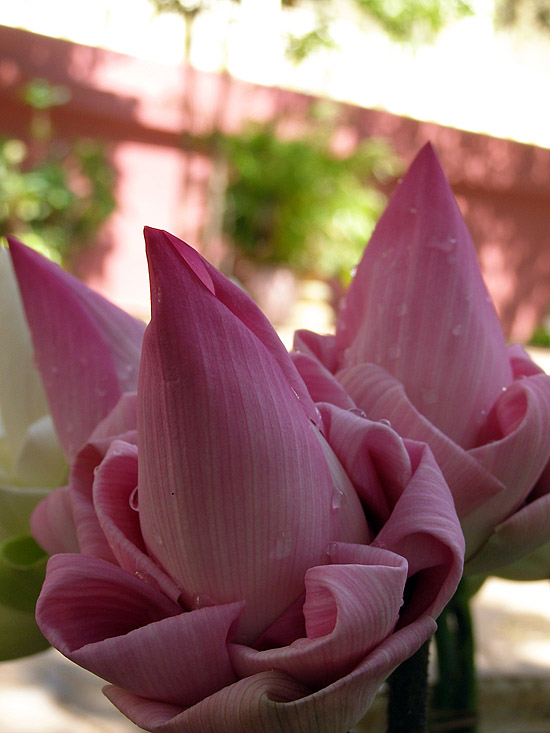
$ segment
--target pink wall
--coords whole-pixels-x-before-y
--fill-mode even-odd
[[[250,119],[268,119],[286,112],[298,117],[306,111],[312,99],[305,95],[252,85],[220,76],[165,66],[0,26],[0,134],[24,135],[29,113],[17,100],[17,90],[26,80],[41,77],[69,86],[73,95],[69,104],[55,110],[54,122],[60,134],[93,136],[107,141],[117,173],[116,193],[118,206],[98,240],[96,247],[80,262],[79,272],[93,286],[136,314],[148,312],[147,274],[141,231],[144,224],[167,228],[196,246],[201,244],[210,161],[199,152],[182,152],[182,133],[208,131],[218,126],[233,131]],[[550,311],[550,150],[465,132],[349,105],[342,109],[342,138],[354,140],[373,135],[388,137],[408,164],[425,141],[432,140],[447,173],[476,243],[484,273],[507,333],[515,340],[526,340],[539,320]],[[215,260],[216,248],[207,251]]]

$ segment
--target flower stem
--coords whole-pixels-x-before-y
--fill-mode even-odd
[[[393,672],[388,681],[389,687],[387,733],[427,733],[427,717],[426,713],[428,685],[428,664],[430,640],[428,640],[414,655],[404,662]]]
[[[451,730],[451,724],[454,733],[476,733],[477,690],[474,661],[474,641],[472,621],[469,604],[469,595],[463,580],[453,597],[438,619],[438,628],[435,635],[438,661],[438,681],[435,687],[432,706],[433,731]]]

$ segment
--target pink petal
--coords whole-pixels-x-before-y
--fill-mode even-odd
[[[192,705],[222,687],[235,681],[227,650],[227,641],[242,609],[242,604],[206,608],[188,613],[133,576],[102,561],[82,556],[59,555],[49,561],[47,578],[37,607],[37,619],[44,634],[72,661],[117,685],[122,685],[135,694],[184,707]]]
[[[127,392],[122,395],[115,407],[94,429],[90,437],[90,442],[102,440],[130,433],[136,430],[137,426],[137,392]],[[137,443],[137,435],[133,442]]]
[[[137,498],[133,500],[132,494],[137,495],[138,464],[136,446],[115,439],[111,444],[105,457],[95,472],[93,488],[93,502],[99,524],[112,551],[121,567],[125,570],[151,585],[176,603],[181,593],[179,589],[147,555],[141,532],[137,507]]]
[[[315,422],[317,418],[315,408],[304,384],[293,365],[286,349],[268,320],[254,302],[241,288],[237,287],[191,247],[168,232],[145,227],[145,237],[147,243],[157,242],[157,246],[165,246],[169,243],[177,253],[186,266],[220,302],[246,326],[266,348],[281,370],[292,389],[296,392],[301,406],[308,418]]]
[[[506,491],[488,501],[480,508],[466,517],[462,523],[469,548],[468,557],[475,552],[489,536],[493,529],[522,505],[547,464],[550,453],[550,378],[543,373],[518,380],[500,396],[489,415],[482,438],[486,443],[468,452],[507,487]]]
[[[372,528],[379,528],[388,520],[393,506],[404,490],[412,475],[412,469],[410,459],[402,439],[386,424],[365,419],[352,410],[345,411],[327,404],[319,406],[325,423],[327,439],[357,491],[361,499]]]
[[[243,604],[236,603],[223,606],[210,607],[182,613],[141,627],[122,635],[86,645],[72,653],[71,657],[73,661],[112,683],[138,695],[173,705],[191,706],[237,680],[227,650],[227,639],[231,637]]]
[[[135,320],[91,290],[79,281],[29,248],[10,238],[10,250],[33,340],[36,361],[42,376],[55,425],[66,456],[71,460],[97,424],[115,405],[123,391],[135,390],[144,324]]]
[[[407,573],[407,562],[402,558],[397,558],[400,564],[369,564],[369,548],[365,547],[364,564],[329,565],[312,568],[306,573],[306,597],[304,608],[307,637],[298,639],[286,647],[260,651],[236,644],[230,646],[231,659],[237,675],[242,678],[273,669],[282,671],[306,686],[313,688],[327,685],[348,673],[392,632],[398,620]]]
[[[342,386],[325,366],[319,361],[308,353],[295,351],[291,353],[292,360],[305,383],[312,398],[316,403],[321,402],[327,402],[345,409],[352,409],[356,407],[354,402]]]
[[[550,563],[550,495],[549,493],[518,510],[496,528],[476,554],[467,561],[464,569],[468,574],[491,573],[504,568],[504,577],[516,577],[527,580],[548,579]],[[506,566],[526,558],[526,567],[529,567],[529,556],[536,551],[543,547],[544,562],[531,563],[532,567],[531,573],[527,574],[524,572],[516,576],[506,572]]]
[[[144,339],[138,406],[140,521],[148,552],[184,591],[184,598],[190,606],[220,604],[243,599],[247,603],[239,629],[240,640],[253,640],[303,592],[305,570],[326,560],[325,546],[341,532],[338,512],[333,510],[334,483],[322,450],[320,433],[311,421],[320,419],[290,359],[253,304],[184,243],[159,231],[146,230],[151,279],[152,319]],[[367,530],[363,519],[358,537],[345,539],[360,542]]]
[[[72,467],[69,479],[69,487],[72,509],[80,551],[84,554],[93,556],[107,561],[116,564],[116,559],[99,523],[93,503],[92,492],[94,472],[100,464],[110,444],[110,439],[106,441],[86,444],[78,453]]]
[[[524,349],[520,344],[513,344],[508,346],[508,355],[513,373],[514,379],[518,379],[522,376],[532,376],[536,374],[545,374],[544,370],[535,364]]]
[[[94,505],[92,491],[95,473],[113,441],[119,439],[127,443],[135,444],[137,440],[136,426],[136,395],[128,394],[122,396],[114,409],[94,430],[89,442],[78,453],[72,467],[69,479],[70,496],[77,535],[81,552],[116,563],[116,559],[100,525]],[[120,434],[116,434],[117,429],[134,428]]]
[[[150,586],[114,565],[99,559],[79,554],[58,554],[48,560],[46,579],[37,603],[36,618],[42,632],[51,644],[68,657],[83,646],[128,633],[133,630],[162,619],[181,613],[181,607]]]
[[[373,541],[374,546],[388,549],[406,558],[409,564],[409,575],[414,576],[414,592],[410,594],[402,615],[401,623],[407,623],[423,613],[430,613],[435,619],[453,594],[462,574],[464,551],[464,541],[451,493],[429,448],[423,444],[401,439],[388,425],[373,422],[333,406],[321,405],[321,409],[326,427],[328,439],[357,490],[376,535]]]
[[[382,368],[375,365],[366,364],[357,367],[345,369],[338,374],[338,378],[351,395],[359,407],[363,409],[369,419],[376,420],[386,419],[390,421],[393,428],[402,437],[424,442],[429,445],[452,493],[457,513],[461,518],[505,491],[505,486],[472,456],[462,449],[427,420],[410,402],[401,383],[390,375]],[[482,423],[478,421],[478,431]],[[487,417],[479,415],[483,420]]]
[[[304,329],[295,331],[293,347],[294,353],[303,353],[312,356],[322,364],[331,372],[336,372],[338,365],[338,355],[336,339],[335,335],[320,335]]]
[[[490,409],[501,390],[512,382],[512,374],[499,321],[484,284],[472,242],[455,200],[431,146],[427,145],[416,158],[377,225],[343,303],[337,329],[336,340],[342,367],[372,362],[381,366],[403,383],[411,403],[436,427],[464,449],[475,445],[479,413]]]
[[[218,733],[225,730],[234,733],[287,733],[294,731],[305,733],[332,733],[348,730],[364,716],[382,682],[399,664],[414,653],[434,632],[435,624],[431,617],[426,617],[388,637],[349,674],[317,692],[310,694],[294,680],[278,671],[263,672],[226,687],[189,709],[170,719],[170,709],[131,696],[113,688],[105,691],[118,708],[139,725],[157,733]]]
[[[413,589],[403,610],[400,621],[401,626],[427,613],[436,619],[453,595],[462,576],[464,552],[464,539],[454,506],[452,496],[442,477],[441,472],[428,446],[410,441],[405,441],[413,468],[413,474],[405,489],[393,507],[391,515],[375,538],[373,545],[388,549],[405,557],[409,564],[409,577],[414,580]]]
[[[70,500],[69,487],[65,486],[57,489],[44,498],[37,506],[31,516],[30,523],[32,533],[37,542],[48,554],[65,553],[77,553],[79,548]]]

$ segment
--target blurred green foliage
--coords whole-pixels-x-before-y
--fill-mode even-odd
[[[528,343],[529,345],[544,348],[550,348],[550,333],[548,327],[548,323],[543,323],[536,327]]]
[[[337,277],[345,281],[350,277],[350,272],[360,259],[363,249],[383,209],[386,199],[377,186],[396,176],[401,170],[401,163],[386,141],[375,139],[362,140],[349,154],[341,155],[333,149],[334,125],[330,117],[321,121],[299,136],[283,137],[277,133],[276,123],[251,125],[240,135],[216,135],[217,144],[228,162],[229,172],[225,204],[224,231],[242,255],[261,263],[286,264],[305,274],[329,278]]]
[[[426,42],[434,39],[437,34],[445,27],[454,21],[474,13],[471,4],[463,0],[393,0],[355,0],[360,9],[374,19],[377,23],[388,35],[396,40],[403,41]]]
[[[76,254],[90,244],[98,230],[115,207],[113,194],[114,171],[107,158],[103,145],[96,141],[80,139],[70,143],[55,139],[50,118],[50,109],[69,100],[69,92],[65,87],[54,86],[43,80],[35,80],[22,89],[22,99],[33,109],[28,140],[13,138],[0,139],[0,236],[12,234],[51,259],[68,266]]]

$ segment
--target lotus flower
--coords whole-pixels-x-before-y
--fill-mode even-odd
[[[550,539],[550,489],[548,463],[550,455],[550,381],[517,345],[507,348],[495,309],[484,285],[471,238],[431,146],[424,147],[398,188],[374,232],[344,300],[334,336],[321,336],[305,331],[297,333],[295,361],[316,400],[328,400],[338,404],[349,398],[373,420],[388,419],[399,435],[428,443],[451,489],[466,539],[466,573],[492,572],[535,550]]]
[[[329,405],[314,405],[284,346],[251,300],[184,243],[163,231],[145,230],[151,278],[152,318],[144,337],[137,398],[137,429],[113,438],[135,404],[131,399],[108,415],[76,457],[70,477],[69,493],[81,553],[62,553],[51,558],[36,614],[44,635],[69,658],[112,683],[104,693],[136,724],[150,731],[259,733],[295,730],[342,733],[362,717],[382,680],[434,632],[436,617],[455,590],[462,571],[463,541],[450,493],[427,446],[403,440],[385,424],[370,422],[357,413]],[[38,514],[37,527],[48,544],[67,545],[52,511]]]
[[[0,659],[22,656],[45,648],[48,644],[37,627],[34,617],[35,604],[43,581],[47,557],[30,535],[29,520],[34,507],[49,494],[49,500],[42,503],[65,534],[65,547],[75,547],[71,508],[67,504],[67,490],[52,491],[67,480],[68,462],[74,456],[79,443],[87,441],[92,428],[110,409],[123,390],[136,386],[141,340],[144,326],[120,311],[60,269],[15,240],[11,240],[11,252],[27,315],[33,330],[34,350],[8,252],[0,249],[1,307],[0,341],[2,348],[0,367]],[[77,389],[72,370],[79,371]],[[46,391],[34,359],[42,371]]]

